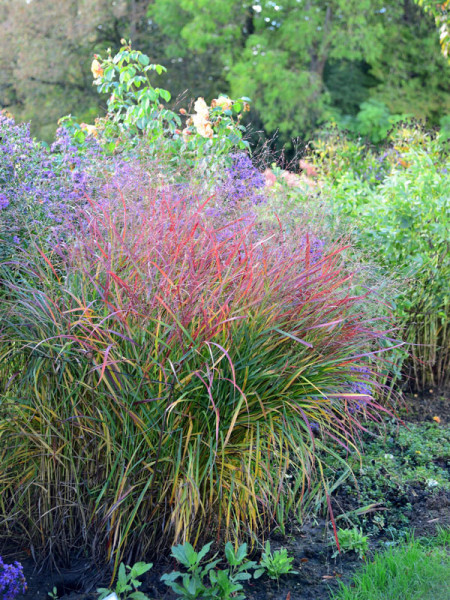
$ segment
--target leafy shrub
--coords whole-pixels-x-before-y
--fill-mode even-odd
[[[408,115],[392,115],[385,104],[375,99],[371,99],[362,103],[358,113],[355,117],[347,116],[338,119],[339,125],[347,130],[347,132],[352,133],[356,136],[361,136],[366,138],[372,143],[376,144],[386,140],[394,125],[400,121],[406,119]]]
[[[248,150],[249,144],[243,138],[244,126],[240,124],[243,112],[249,109],[249,98],[234,100],[222,95],[208,105],[202,97],[196,100],[192,114],[181,108],[178,114],[164,105],[171,100],[170,91],[154,86],[149,78],[152,73],[161,74],[166,70],[163,66],[151,63],[149,57],[122,40],[123,45],[113,57],[110,52],[106,59],[96,54],[92,66],[92,71],[98,92],[109,94],[106,118],[96,119],[96,125],[78,124],[70,117],[65,119],[64,124],[81,147],[94,136],[109,153],[130,151],[143,141],[147,152],[165,164],[165,168],[179,169],[180,158],[187,167],[198,167],[216,171],[219,158],[237,150]]]
[[[448,200],[450,185],[447,173],[450,166],[450,156],[439,138],[434,139],[419,128],[401,127],[392,137],[391,146],[380,155],[372,152],[359,143],[335,139],[331,148],[319,146],[317,156],[324,167],[325,184],[324,195],[332,206],[332,220],[344,220],[354,228],[359,247],[371,257],[375,254],[387,274],[392,274],[400,279],[400,288],[395,299],[397,317],[405,332],[404,336],[410,344],[410,357],[405,366],[406,374],[412,378],[420,390],[432,386],[444,386],[449,380],[450,343],[448,282],[450,273],[449,245],[448,234],[450,219]],[[379,168],[373,180],[373,168],[378,162]]]
[[[446,115],[440,119],[440,132],[441,138],[445,141],[449,142],[448,141],[450,138],[450,115]]]
[[[321,179],[328,185],[333,184],[337,187],[337,193],[343,196],[347,187],[365,190],[366,186],[373,187],[378,185],[391,170],[391,153],[388,147],[378,154],[374,148],[358,139],[351,138],[336,127],[330,126],[320,132],[313,144],[314,152],[311,157],[319,170]],[[350,196],[347,201],[352,201]]]

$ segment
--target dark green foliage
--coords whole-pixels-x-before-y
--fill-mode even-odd
[[[315,0],[309,3],[286,0],[279,4],[270,2],[205,2],[201,0],[156,0],[149,8],[149,12],[164,34],[175,41],[169,46],[172,53],[176,44],[178,54],[186,58],[199,56],[222,67],[222,73],[231,95],[249,95],[254,102],[254,108],[268,135],[278,130],[282,143],[298,136],[308,137],[318,125],[331,117],[356,116],[363,102],[371,98],[386,105],[389,114],[411,114],[435,122],[449,110],[449,88],[445,81],[446,62],[441,53],[433,19],[411,3],[336,0],[330,1]],[[172,18],[179,10],[181,17]]]
[[[450,457],[450,431],[434,423],[414,424],[399,428],[396,423],[390,423],[382,438],[373,438],[365,444],[362,464],[356,455],[349,463],[354,472],[356,480],[349,479],[340,492],[339,499],[354,497],[357,504],[363,507],[377,508],[376,511],[369,510],[364,514],[358,511],[345,513],[338,518],[338,522],[357,523],[367,532],[377,535],[380,531],[391,532],[394,538],[401,537],[408,529],[411,507],[411,500],[419,494],[430,497],[441,494],[450,488],[449,474],[444,465],[448,464]]]

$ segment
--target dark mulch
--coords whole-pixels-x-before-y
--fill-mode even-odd
[[[435,417],[439,417],[441,425],[450,426],[450,390],[443,394],[431,389],[425,394],[409,394],[404,399],[404,405],[399,411],[399,416],[409,422],[415,423],[428,422],[432,422]]]

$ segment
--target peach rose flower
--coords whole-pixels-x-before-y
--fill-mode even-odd
[[[94,59],[91,65],[91,69],[94,79],[96,79],[102,76],[103,76],[104,71],[102,67],[100,62],[96,59]]]

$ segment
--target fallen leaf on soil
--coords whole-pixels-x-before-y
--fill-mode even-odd
[[[291,595],[290,591],[289,591],[286,597],[286,600],[290,600],[291,596]]]
[[[325,575],[321,577],[323,578],[321,579],[332,579],[336,577],[333,575]]]
[[[301,557],[300,562],[304,563],[308,562],[308,559],[306,558],[302,558]]]
[[[434,415],[433,420],[439,424],[441,421],[440,417],[439,416],[435,416]]]

